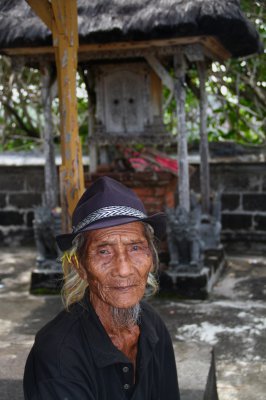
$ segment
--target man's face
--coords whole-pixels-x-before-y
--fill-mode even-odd
[[[144,295],[148,274],[152,266],[152,255],[145,236],[143,223],[138,222],[96,230],[89,233],[88,238],[86,273],[91,295],[91,300],[94,305],[103,303],[119,308],[128,308],[137,304]]]

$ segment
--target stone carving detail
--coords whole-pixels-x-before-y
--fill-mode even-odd
[[[35,242],[37,250],[37,254],[36,263],[38,269],[47,269],[57,271],[61,271],[61,264],[59,260],[60,252],[58,248],[56,243],[55,236],[59,233],[61,225],[61,220],[60,213],[54,210],[52,211],[47,207],[43,206],[35,207],[34,214],[34,218],[33,223]]]
[[[177,270],[181,270],[189,266],[190,267],[198,270],[201,266],[201,253],[202,245],[199,233],[199,209],[197,208],[190,213],[185,209],[181,207],[177,207],[176,209],[167,209],[166,211],[168,223],[167,226],[167,234],[170,257],[170,267]]]
[[[170,268],[179,271],[199,271],[203,266],[204,251],[207,250],[219,249],[221,245],[220,243],[221,223],[221,189],[213,197],[211,204],[211,213],[206,215],[201,213],[200,200],[193,191],[190,196],[191,211],[189,212],[185,209],[179,206],[174,209],[166,209],[167,219],[167,235],[170,259]]]
[[[211,201],[211,210],[210,214],[201,216],[200,231],[200,236],[203,243],[204,250],[217,249],[221,246],[221,199],[222,190],[218,190],[220,191],[214,193],[213,198]]]

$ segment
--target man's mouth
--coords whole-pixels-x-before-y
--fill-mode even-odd
[[[137,286],[138,285],[129,285],[123,286],[119,285],[121,286],[112,286],[111,288],[114,290],[120,291],[122,292],[131,290]]]

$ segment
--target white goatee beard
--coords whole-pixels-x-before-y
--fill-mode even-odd
[[[137,304],[131,307],[127,308],[123,308],[111,307],[111,312],[114,326],[117,328],[129,328],[139,323],[140,321],[141,308],[139,303],[137,303]]]

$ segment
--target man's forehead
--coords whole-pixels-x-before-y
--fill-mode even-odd
[[[89,238],[90,243],[94,242],[105,242],[105,241],[109,242],[115,241],[119,238],[125,241],[132,239],[137,240],[141,240],[145,239],[144,227],[141,222],[135,222],[121,225],[90,231]]]

